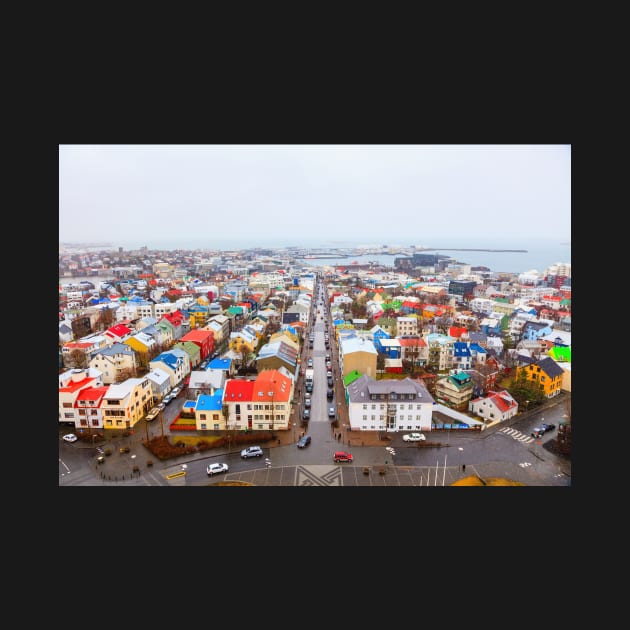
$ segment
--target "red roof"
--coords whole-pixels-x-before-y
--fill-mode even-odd
[[[404,347],[427,347],[426,341],[422,338],[398,338],[400,345]]]
[[[252,394],[254,387],[254,381],[250,381],[238,379],[230,379],[226,381],[224,393],[224,402],[228,403],[231,402],[252,402]]]

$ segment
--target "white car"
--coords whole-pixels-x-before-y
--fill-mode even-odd
[[[77,436],[75,434],[71,433],[70,433],[63,436],[63,440],[69,442],[74,442],[78,440]]]
[[[411,434],[407,434],[403,435],[403,441],[408,442],[414,442],[427,440],[424,434],[420,433],[409,433]]]
[[[215,474],[226,472],[228,471],[228,465],[225,463],[212,463],[207,466],[207,473],[209,477]]]

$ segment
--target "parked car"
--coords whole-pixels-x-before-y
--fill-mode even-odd
[[[333,383],[334,384],[332,376],[329,376],[327,379],[327,383],[329,387],[333,387]]]
[[[243,459],[254,457],[259,457],[263,455],[263,452],[260,446],[251,446],[242,450],[240,454]]]
[[[336,416],[336,412],[334,407],[332,406],[328,408],[328,417],[331,418],[335,418]]]
[[[310,356],[307,361],[307,366],[310,368],[314,367],[313,366],[313,360]]]
[[[160,403],[153,408],[154,409],[158,409],[156,410],[160,411],[164,410],[166,406],[164,402],[160,402]]]
[[[171,394],[174,396],[172,397],[177,397],[181,392],[181,387],[175,387],[171,392]]]
[[[171,392],[164,397],[162,402],[166,405],[176,398]]]
[[[335,463],[336,462],[351,462],[353,461],[353,457],[351,453],[344,451],[337,451],[339,452],[335,452],[333,458]]]
[[[313,389],[313,385],[312,383],[308,383],[305,385],[305,389],[307,393],[312,393]]]
[[[402,439],[406,442],[410,442],[425,441],[426,439],[425,435],[421,433],[415,432],[413,433],[405,434]]]
[[[207,466],[207,472],[208,476],[210,476],[228,471],[228,465],[225,463],[212,463]]]
[[[304,435],[298,440],[297,445],[298,448],[304,448],[307,446],[311,443],[311,436],[309,435]]]
[[[302,419],[308,421],[310,418],[310,409],[308,408],[304,408],[302,414]]]
[[[158,417],[160,411],[161,410],[156,407],[152,408],[147,414],[145,418],[146,421],[149,422],[153,420]]]
[[[309,398],[305,398],[304,403],[305,408],[310,408],[311,406],[311,399]]]
[[[327,391],[327,398],[328,400],[332,400],[334,396],[334,390],[331,388],[330,387]]]
[[[65,434],[62,439],[67,442],[71,442],[70,443],[77,441],[78,439],[76,435],[72,433],[68,433],[70,434]]]
[[[531,431],[531,436],[535,438],[539,438],[546,433],[551,431],[555,429],[555,424],[549,423],[542,423],[540,427],[536,427]]]

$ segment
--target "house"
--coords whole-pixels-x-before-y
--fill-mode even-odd
[[[196,344],[200,350],[200,361],[203,361],[214,352],[215,343],[214,340],[214,335],[213,331],[205,329],[196,329],[188,332],[180,338],[180,342],[190,341]]]
[[[400,346],[402,360],[411,362],[416,366],[425,366],[428,360],[428,347],[426,342],[421,336],[402,336],[398,338]]]
[[[388,359],[401,359],[401,347],[400,340],[396,338],[391,339],[387,338],[380,339],[381,352]]]
[[[205,370],[195,370],[191,371],[188,382],[188,390],[192,396],[224,388],[227,378],[227,374],[224,370],[216,369],[207,369]]]
[[[432,408],[434,400],[421,382],[409,379],[386,379],[376,380],[366,374],[354,379],[347,387],[348,411],[349,422],[352,431],[431,431]]]
[[[276,370],[264,370],[253,380],[230,379],[226,382],[223,399],[223,403],[227,412],[226,425],[228,429],[267,430],[286,430],[290,427],[291,402],[293,395],[293,383],[291,379]]]
[[[436,399],[457,410],[462,411],[466,409],[468,405],[468,401],[472,398],[473,390],[473,383],[470,375],[465,372],[457,370],[452,370],[450,374],[438,380],[436,384]]]
[[[516,379],[520,378],[524,376],[527,380],[539,383],[542,387],[545,395],[548,399],[561,393],[562,379],[564,372],[560,366],[551,357],[547,357],[537,360],[519,356],[519,362],[522,364],[516,367]]]
[[[132,332],[130,328],[125,325],[119,323],[109,328],[104,332],[104,336],[106,340],[107,345],[111,345],[123,342]]]
[[[201,354],[201,348],[197,344],[192,341],[179,341],[172,346],[172,349],[177,349],[183,351],[188,355],[191,367],[191,370],[197,368],[202,361]]]
[[[197,431],[214,430],[225,430],[227,425],[223,410],[223,401],[224,389],[218,388],[210,394],[200,394],[197,398],[194,407],[195,422]]]
[[[172,327],[172,340],[179,340],[185,333],[188,329],[188,325],[185,317],[181,310],[177,309],[170,313],[165,313],[161,318],[158,323],[162,323],[166,320]]]
[[[499,371],[495,365],[489,364],[480,364],[473,368],[465,370],[465,371],[471,378],[473,384],[472,399],[486,395],[488,391],[493,390],[496,386],[496,382]]]
[[[344,376],[356,369],[363,374],[372,377],[376,377],[377,351],[374,345],[369,339],[355,337],[339,340],[339,353],[341,374]]]
[[[547,322],[528,321],[523,325],[521,338],[535,341],[543,337],[552,333],[551,325]]]
[[[428,348],[428,360],[427,364],[432,370],[441,371],[451,369],[453,365],[454,345],[455,340],[449,336],[438,333],[429,333],[425,338]]]
[[[59,375],[59,381],[58,385],[59,413],[58,420],[60,424],[71,424],[78,427],[81,421],[76,403],[78,397],[82,389],[103,387],[103,383],[100,372],[91,367],[87,369],[74,369],[66,371]]]
[[[297,361],[298,355],[298,350],[292,345],[283,340],[278,340],[266,344],[261,347],[255,361],[257,369],[259,373],[265,370],[274,370],[283,367],[293,374],[296,374],[298,365]]]
[[[175,387],[187,377],[191,370],[189,357],[187,353],[180,349],[173,347],[170,351],[163,352],[155,357],[149,364],[150,369],[153,370],[160,368],[169,374],[169,379],[171,388]]]
[[[128,344],[117,342],[110,346],[99,350],[93,353],[88,363],[89,367],[99,370],[102,374],[102,381],[106,384],[111,384],[135,375],[139,364],[137,354]]]
[[[156,368],[147,373],[146,377],[150,382],[152,390],[154,403],[161,401],[170,390],[171,390],[170,377],[169,373],[159,368]]]
[[[511,395],[506,390],[501,391],[490,391],[486,396],[477,398],[470,401],[468,407],[469,411],[492,422],[501,422],[509,419],[515,416],[518,412],[518,404]]]
[[[466,370],[470,368],[472,364],[472,355],[468,343],[459,341],[461,342],[453,342],[453,368],[462,370]]]
[[[146,377],[142,378],[130,378],[121,383],[110,385],[102,400],[101,404],[103,429],[111,429],[128,430],[136,425],[146,414],[153,405],[153,394],[150,381]]]
[[[213,370],[223,372],[226,378],[234,377],[236,370],[233,360],[228,357],[224,356],[219,358],[214,359],[208,364],[207,371]]]
[[[107,347],[106,338],[102,335],[90,335],[79,340],[65,343],[62,347],[62,355],[64,367],[72,368],[83,368],[88,365],[91,355],[99,350]]]
[[[379,325],[374,325],[369,331],[372,337],[373,343],[378,353],[384,352],[381,343],[382,339],[390,339],[390,334],[386,330]]]
[[[108,386],[103,386],[99,387],[87,387],[79,391],[75,401],[77,418],[76,427],[79,431],[104,428],[101,407],[104,397],[108,390]]]

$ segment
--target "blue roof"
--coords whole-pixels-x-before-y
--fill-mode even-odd
[[[216,358],[211,361],[208,365],[207,369],[229,370],[233,359],[227,358]]]
[[[471,355],[470,350],[467,343],[463,342],[454,342],[454,357],[470,357]]]
[[[202,394],[197,398],[196,411],[222,411],[223,395],[223,389],[217,389],[213,395],[206,394]]]

